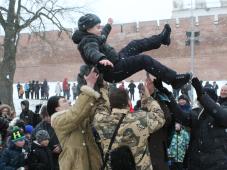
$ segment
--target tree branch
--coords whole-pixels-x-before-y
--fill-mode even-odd
[[[62,25],[60,21],[59,20],[56,15],[58,14],[62,14],[61,15],[65,12],[74,11],[78,11],[83,8],[63,8],[59,7],[54,9],[53,3],[49,10],[46,6],[41,7],[40,9],[35,12],[35,13],[31,11],[24,6],[21,6],[27,13],[32,14],[32,17],[29,19],[25,21],[25,23],[20,26],[20,30],[21,30],[27,27],[34,21],[37,19],[39,19],[41,23],[40,22],[40,27],[42,24],[42,29],[43,27],[45,32],[45,27],[42,18],[43,17],[49,20],[50,21],[61,30],[67,31]]]
[[[34,15],[30,18],[31,19],[25,20],[27,21],[23,24],[19,26],[20,31],[21,30],[27,27],[34,21],[38,18],[39,18],[40,14],[40,12],[45,8],[43,7],[42,7],[34,13],[34,12],[31,11],[26,8],[27,7],[21,6],[21,8],[22,8],[28,12],[29,13]]]
[[[8,12],[8,10],[0,6],[0,23],[5,31],[6,23],[3,17],[2,12],[3,11]]]
[[[4,12],[8,13],[8,10],[5,8],[1,6],[0,7],[0,11],[6,11]]]

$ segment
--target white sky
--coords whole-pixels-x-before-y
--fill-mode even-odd
[[[107,21],[108,17],[112,17],[114,19],[115,23],[122,23],[138,21],[144,21],[158,19],[166,19],[171,17],[172,7],[172,0],[81,0],[84,1],[91,10],[91,12],[93,12],[100,16],[101,19],[104,24]],[[71,0],[66,0],[69,1]]]
[[[171,18],[172,11],[173,5],[173,0],[59,0],[62,6],[84,6],[86,9],[85,13],[93,13],[99,16],[102,20],[102,24],[106,23],[108,18],[111,17],[114,19],[114,24],[122,23],[126,23],[140,21],[158,20],[163,19],[167,19]],[[77,21],[82,14],[79,14],[75,16],[69,16],[62,21],[63,26],[67,28],[75,28],[77,25]],[[47,30],[57,29],[49,22],[46,26]],[[184,0],[184,6],[190,7],[191,0]],[[209,3],[213,4],[219,0],[205,0]],[[0,26],[0,36],[3,32]],[[22,32],[27,32],[27,30],[23,30]],[[26,0],[22,0],[22,2],[24,1]],[[193,2],[196,0],[192,0]]]
[[[106,23],[108,18],[111,17],[113,18],[115,24],[120,23],[126,23],[140,21],[144,21],[160,19],[166,19],[171,18],[172,6],[172,0],[59,0],[63,6],[84,6],[86,9],[85,13],[93,13],[99,16],[102,20],[102,24]],[[67,28],[75,28],[77,25],[77,21],[81,15],[80,13],[76,16],[70,16],[63,21],[62,20],[63,25]],[[54,29],[53,24],[47,24],[47,30]],[[4,32],[0,27],[0,35]],[[27,32],[27,30],[23,30],[22,32]]]

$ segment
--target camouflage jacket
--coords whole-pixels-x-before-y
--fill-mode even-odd
[[[106,153],[108,147],[112,136],[115,129],[122,115],[123,114],[127,114],[126,115],[119,129],[112,148],[113,149],[123,145],[128,145],[131,149],[134,156],[137,167],[138,170],[148,170],[152,169],[150,158],[147,147],[147,139],[150,133],[154,132],[161,128],[165,123],[164,114],[157,101],[150,97],[143,101],[144,111],[140,111],[133,113],[129,113],[129,108],[123,109],[119,109],[113,108],[110,114],[108,107],[101,107],[98,111],[95,116],[95,122],[94,124],[101,137],[101,144],[102,142],[104,152]],[[104,95],[106,105],[107,106],[109,105],[107,96]],[[103,93],[101,91],[102,95],[103,97]]]

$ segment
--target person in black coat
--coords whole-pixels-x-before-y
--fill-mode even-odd
[[[35,98],[35,99],[39,100],[39,96],[40,86],[39,81],[35,81],[37,82],[34,84]]]
[[[2,153],[0,160],[0,169],[3,170],[15,170],[26,167],[25,166],[25,155],[22,151],[25,144],[25,137],[23,133],[19,128],[15,126],[13,129],[11,137],[9,143],[9,147],[4,149],[4,150]]]
[[[56,170],[60,169],[59,168],[58,159],[59,154],[61,153],[61,149],[59,141],[55,132],[51,125],[49,113],[48,115],[46,105],[43,105],[40,111],[41,117],[42,117],[42,121],[36,126],[32,132],[32,139],[33,141],[36,140],[36,136],[35,138],[36,133],[40,130],[44,130],[47,131],[50,137],[48,146],[49,148],[52,152],[52,158],[54,163],[55,169]]]
[[[192,84],[196,91],[198,100],[201,106],[201,107],[193,109],[191,112],[186,112],[182,111],[176,103],[175,100],[170,92],[160,84],[156,86],[162,91],[168,95],[171,101],[169,105],[170,110],[173,112],[175,117],[178,122],[186,126],[191,128],[191,137],[188,150],[186,154],[187,158],[184,163],[188,165],[188,170],[222,170],[227,169],[227,135],[226,131],[227,125],[227,109],[220,105],[216,104],[217,96],[213,88],[203,88],[197,77],[192,79]]]
[[[47,131],[43,130],[39,130],[36,134],[36,140],[32,142],[31,151],[28,156],[28,165],[29,169],[36,170],[55,170],[51,151],[48,146],[50,137]]]
[[[139,71],[144,69],[151,74],[156,77],[161,79],[168,84],[171,84],[173,88],[179,88],[189,81],[192,76],[188,73],[179,75],[174,71],[167,67],[163,65],[151,57],[147,55],[140,53],[147,51],[158,48],[162,45],[170,45],[170,39],[171,29],[168,23],[165,25],[163,30],[160,34],[151,36],[152,37],[132,41],[124,48],[118,53],[115,50],[115,49],[106,43],[107,38],[111,30],[113,21],[110,17],[107,23],[101,31],[100,26],[101,21],[99,17],[93,14],[87,14],[78,19],[78,26],[79,30],[75,31],[72,37],[73,42],[78,45],[78,49],[85,63],[90,66],[97,66],[99,71],[99,72],[103,73],[103,77],[105,81],[112,83],[121,81],[129,77],[135,73]]]
[[[136,85],[135,85],[133,80],[131,80],[129,85],[128,86],[130,95],[130,99],[134,101],[134,96]]]
[[[21,101],[21,105],[22,111],[20,115],[20,119],[24,121],[25,125],[28,125],[29,124],[33,126],[33,127],[35,126],[33,121],[34,117],[34,112],[30,110],[29,109],[29,101],[27,100],[23,100],[25,101]]]

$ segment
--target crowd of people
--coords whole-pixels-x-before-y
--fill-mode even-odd
[[[43,82],[36,81],[34,80],[27,82],[24,83],[24,87],[19,81],[16,86],[17,88],[18,97],[19,99],[23,99],[25,97],[27,99],[37,99],[35,100],[44,99],[48,99],[49,95],[49,88],[48,83],[46,79],[45,78]]]
[[[29,109],[29,101],[25,100],[21,101],[21,109],[22,111],[18,117],[7,104],[0,104],[0,145],[0,168],[3,169],[45,169],[49,170],[54,169],[63,169],[87,169],[83,167],[97,169],[101,168],[102,162],[106,162],[106,169],[110,168],[115,169],[136,169],[173,170],[200,169],[208,164],[213,169],[221,170],[218,165],[226,167],[225,152],[225,132],[227,116],[227,110],[221,110],[222,107],[227,109],[227,84],[222,86],[218,97],[215,87],[206,83],[203,87],[200,80],[199,85],[194,82],[193,86],[201,86],[199,90],[195,87],[201,106],[193,107],[189,97],[185,94],[181,94],[175,98],[173,94],[163,87],[160,82],[154,81],[148,76],[145,81],[140,81],[137,87],[132,80],[126,88],[123,81],[120,85],[105,83],[97,83],[101,88],[96,91],[89,87],[87,87],[89,83],[83,84],[74,105],[70,106],[67,96],[55,95],[49,99],[47,105],[37,105],[34,112]],[[137,102],[134,109],[129,109],[129,102],[133,100],[130,90],[131,84],[134,84],[133,87],[138,89],[141,98]],[[113,132],[120,118],[125,119],[121,124],[111,148],[111,160],[106,160],[106,153],[109,153],[109,144],[112,139]],[[77,153],[79,148],[88,147],[89,153],[82,151]],[[209,160],[210,164],[203,162],[204,157]],[[127,160],[123,164],[119,164],[118,160]],[[80,158],[75,158],[73,154],[76,152]],[[94,144],[89,138],[94,138]],[[90,123],[92,116],[94,120]],[[88,77],[85,81],[90,81]],[[222,115],[217,115],[222,111]],[[218,156],[214,157],[215,152]],[[59,158],[61,152],[63,155]],[[82,160],[83,156],[87,158]],[[199,152],[201,149],[201,157]],[[216,101],[219,105],[215,104]]]
[[[37,105],[34,112],[29,109],[29,100],[21,100],[21,112],[19,116],[6,104],[0,103],[0,169],[5,170],[114,170],[226,170],[227,168],[227,83],[221,87],[220,94],[217,94],[218,87],[215,81],[212,86],[208,81],[203,87],[202,81],[188,73],[178,74],[149,56],[140,54],[145,51],[158,48],[162,45],[170,45],[170,38],[171,28],[167,23],[160,34],[147,38],[132,41],[118,53],[106,43],[106,39],[111,29],[112,19],[109,19],[107,25],[100,31],[100,20],[95,14],[88,14],[81,17],[78,22],[79,29],[73,34],[73,41],[77,44],[82,57],[86,64],[81,66],[77,79],[77,83],[71,87],[67,78],[56,84],[54,96],[49,97],[49,88],[46,80],[41,84],[37,81],[33,81],[24,85],[26,99],[32,98],[35,92],[35,98],[40,99],[38,94],[41,87],[41,98],[47,99],[47,104]],[[144,81],[140,81],[137,87],[132,79],[127,88],[122,80],[142,69],[147,71]],[[196,92],[196,104],[192,103],[188,92],[193,88]],[[135,100],[135,88],[138,88],[140,98],[133,109],[131,102]],[[70,89],[72,89],[75,102],[71,105],[69,101]],[[22,99],[21,93],[23,86],[18,82],[18,96]],[[172,86],[173,92],[163,86],[163,82]],[[116,82],[121,82],[117,88]],[[156,77],[151,79],[150,74]],[[128,63],[132,67],[127,67]]]
[[[18,99],[22,99],[39,100],[48,100],[50,93],[50,88],[51,88],[46,79],[42,82],[36,81],[31,81],[23,83],[18,82],[16,86],[17,89]],[[76,83],[73,83],[72,88],[70,83],[69,83],[67,78],[65,78],[62,83],[59,81],[56,83],[54,91],[55,95],[59,95],[58,96],[62,95],[66,97],[69,100],[72,93],[73,99],[75,99],[77,95],[77,93]]]

